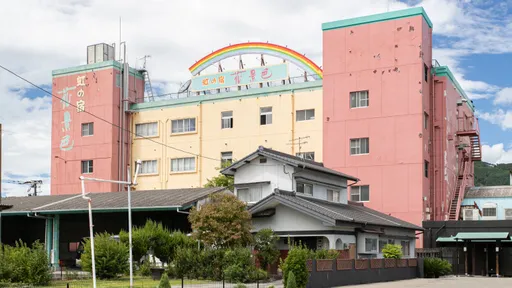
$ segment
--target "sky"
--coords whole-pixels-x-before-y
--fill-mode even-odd
[[[127,59],[131,66],[140,67],[143,55],[152,55],[147,64],[153,85],[159,93],[175,92],[179,85],[190,78],[188,67],[205,55],[230,44],[251,41],[267,41],[289,47],[307,56],[321,66],[322,62],[322,23],[418,6],[424,7],[434,25],[433,56],[440,64],[449,66],[463,88],[475,104],[480,126],[484,161],[492,163],[512,163],[512,77],[510,71],[512,60],[512,0],[425,0],[421,1],[363,0],[282,1],[278,0],[241,1],[227,0],[208,1],[144,0],[26,0],[22,1],[6,1],[0,10],[0,64],[10,69],[37,84],[50,89],[52,79],[51,70],[85,64],[87,44],[119,42],[119,20],[122,19],[121,38],[127,43]],[[51,97],[23,82],[4,71],[0,71],[0,121],[3,125],[3,179],[19,180],[40,179],[44,181],[43,194],[49,194],[50,175]],[[7,183],[2,182],[2,196],[25,196],[27,187]]]

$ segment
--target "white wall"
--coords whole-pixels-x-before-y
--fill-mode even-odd
[[[258,231],[265,228],[270,228],[276,231],[312,231],[325,230],[329,228],[323,225],[321,221],[314,218],[305,214],[298,212],[288,207],[279,204],[276,208],[276,214],[270,217],[256,218],[252,218],[253,230]]]

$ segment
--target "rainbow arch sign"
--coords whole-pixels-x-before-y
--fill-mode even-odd
[[[207,55],[195,63],[189,69],[193,76],[195,76],[206,68],[224,59],[235,56],[247,54],[263,54],[278,57],[286,60],[296,65],[308,73],[307,74],[318,80],[323,79],[323,70],[311,60],[303,55],[289,48],[281,46],[276,44],[260,42],[248,42],[246,43],[241,43],[227,46],[217,50]]]

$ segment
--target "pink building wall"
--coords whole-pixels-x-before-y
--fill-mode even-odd
[[[120,125],[119,116],[119,104],[121,89],[120,70],[110,62],[109,66],[96,69],[98,64],[86,65],[68,69],[69,72],[60,70],[54,71],[53,84],[53,93],[60,97],[68,97],[70,103],[78,106],[80,100],[84,102],[85,112],[78,112],[75,107],[54,100],[52,104],[52,128],[51,191],[52,195],[81,193],[80,181],[82,160],[93,160],[93,172],[84,176],[89,177],[108,179],[119,179],[119,129],[111,124]],[[141,78],[130,75],[130,102],[135,102],[135,97],[143,97],[144,89],[144,84]],[[86,182],[86,191],[91,192],[105,192],[118,191],[118,184],[91,182]],[[94,123],[94,132],[92,136],[82,136],[82,123],[90,123]],[[125,150],[129,148],[129,135],[125,134],[124,140]],[[79,77],[85,77],[85,86],[80,86]],[[130,157],[127,151],[125,164],[129,164]],[[87,113],[88,112],[102,118],[110,123],[101,120]],[[65,119],[71,120],[66,125]],[[67,94],[63,91],[68,90]]]

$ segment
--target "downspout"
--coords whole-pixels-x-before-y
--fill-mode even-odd
[[[160,185],[161,185],[160,189],[164,189],[163,185],[164,185],[165,180],[164,171],[165,155],[166,146],[164,145],[162,145],[161,158],[159,165],[161,166],[159,170],[161,172],[160,175]],[[159,124],[158,126],[160,130],[163,133],[159,133],[159,135],[162,135],[164,140],[165,138],[165,132],[164,121],[163,123],[160,119],[158,122]]]
[[[202,106],[203,108],[203,103],[201,100],[199,103],[199,160],[199,186],[202,187],[202,169],[203,159],[202,155],[203,137],[202,138],[203,132],[203,126],[202,128],[203,120],[202,122],[203,111]]]
[[[187,214],[187,215],[191,213],[184,211],[180,211],[180,207],[177,207],[177,208],[176,212],[182,214]]]
[[[294,157],[295,155],[295,141],[294,143],[295,135],[295,121],[294,117],[295,113],[295,107],[294,90],[292,90],[291,93],[291,124],[291,148],[292,149],[291,153]]]
[[[167,135],[168,131],[168,127],[167,124],[169,120],[169,118],[168,118],[165,123],[163,136],[164,134],[164,140],[163,138],[165,145],[163,148],[164,150],[164,157],[166,157],[162,160],[163,164],[163,168],[162,172],[165,173],[165,188],[167,188],[167,184],[169,176],[170,171],[170,160],[169,159],[167,159],[167,143],[168,139]],[[169,165],[168,168],[169,170],[166,170],[166,165]],[[169,162],[167,162],[168,160],[169,160]]]
[[[123,102],[123,121],[122,126],[124,130],[126,127],[126,113],[128,109],[129,85],[129,65],[126,61],[126,47],[125,45],[124,54],[124,76],[125,80],[123,84],[124,85]],[[126,171],[126,156],[127,150],[125,146],[125,140],[126,136],[123,130],[122,147],[122,171]],[[121,181],[124,181],[126,178],[125,173],[121,173]]]
[[[435,110],[435,70],[433,66],[432,68],[432,98],[431,108],[432,114],[432,122],[427,124],[431,124],[430,131],[431,129],[431,143],[430,145],[432,154],[431,155],[432,168],[432,172],[431,186],[433,190],[433,202],[431,198],[432,203],[431,208],[432,209],[431,214],[433,215],[433,219],[428,220],[436,220],[435,214],[436,208],[435,198],[436,192],[436,180],[437,174],[435,152],[436,152],[435,137],[435,117],[436,119]],[[432,195],[430,195],[432,199]]]

